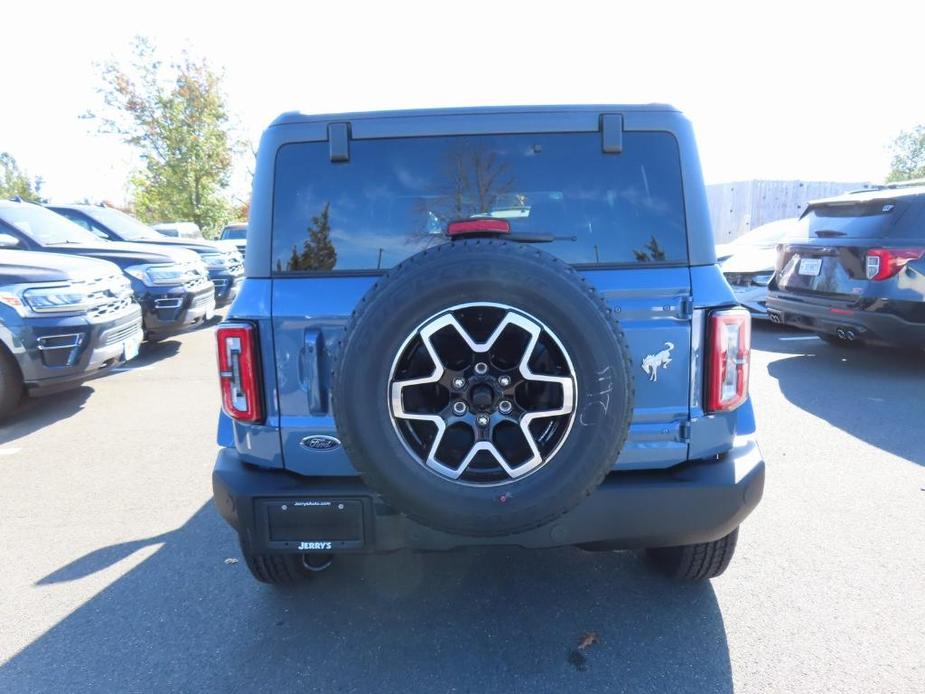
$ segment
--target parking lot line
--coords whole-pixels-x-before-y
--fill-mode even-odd
[[[814,340],[819,340],[818,336],[812,335],[814,336],[804,336],[782,337],[777,338],[782,341],[791,341]]]
[[[119,367],[112,369],[112,372],[119,372],[136,371],[151,370],[156,367],[153,365],[146,365],[142,366],[130,367],[132,366]]]

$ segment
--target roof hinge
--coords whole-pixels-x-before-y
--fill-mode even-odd
[[[328,134],[330,162],[345,162],[349,161],[349,142],[350,136],[349,123],[340,122],[328,124]]]
[[[679,423],[679,436],[680,442],[686,443],[690,443],[691,435],[691,424],[689,420],[687,421],[683,421]]]
[[[680,297],[679,308],[679,318],[684,319],[690,319],[693,315],[693,298],[688,295]]]
[[[600,118],[600,122],[602,137],[602,152],[612,154],[620,154],[623,150],[623,116],[620,114],[602,114]]]

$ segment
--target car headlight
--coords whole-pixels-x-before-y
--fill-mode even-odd
[[[86,310],[89,304],[89,298],[85,292],[75,289],[69,285],[61,287],[37,288],[25,290],[22,295],[25,302],[32,310],[38,313],[55,313],[81,311]]]
[[[202,254],[200,258],[207,268],[212,269],[221,269],[225,267],[227,262],[225,255],[216,253]]]
[[[149,286],[174,285],[181,284],[190,279],[192,272],[191,268],[176,264],[146,264],[127,267],[123,272]]]
[[[760,274],[753,275],[752,279],[752,283],[759,286],[768,286],[773,277],[773,273],[764,273]]]
[[[12,308],[21,316],[26,316],[32,313],[44,314],[55,313],[69,313],[85,311],[89,308],[90,300],[86,292],[74,287],[69,284],[52,287],[8,287],[0,288],[0,302]]]

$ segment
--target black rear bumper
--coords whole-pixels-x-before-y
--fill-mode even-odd
[[[849,330],[851,339],[909,347],[925,347],[925,323],[912,322],[882,308],[878,310],[864,310],[843,307],[832,302],[815,302],[802,299],[792,299],[781,293],[772,293],[768,300],[768,314],[772,322],[812,331],[842,336]]]
[[[598,489],[579,506],[556,521],[529,531],[500,537],[478,538],[448,534],[420,525],[388,506],[358,478],[306,478],[280,470],[259,469],[241,462],[235,449],[221,449],[213,473],[214,500],[222,517],[239,532],[243,543],[254,552],[385,552],[406,548],[421,550],[443,550],[472,545],[511,545],[535,548],[602,542],[623,549],[691,544],[719,539],[737,527],[758,503],[763,493],[765,466],[756,442],[741,439],[736,447],[716,461],[682,465],[666,471],[616,473],[609,475]]]

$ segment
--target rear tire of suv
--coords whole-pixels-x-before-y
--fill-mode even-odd
[[[717,577],[725,571],[731,561],[737,544],[738,527],[729,534],[715,541],[690,545],[647,549],[646,553],[648,558],[660,572],[672,579],[686,581],[698,581]]]
[[[23,392],[23,382],[21,373],[16,362],[3,345],[0,345],[0,420],[4,419],[14,411],[22,398]]]

